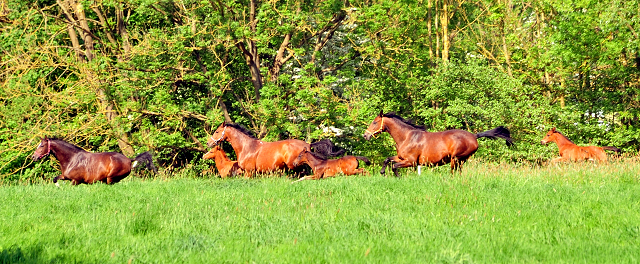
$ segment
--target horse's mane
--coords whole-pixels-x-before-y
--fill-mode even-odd
[[[226,123],[225,126],[233,127],[234,128],[246,135],[254,139],[257,139],[255,135],[249,130],[243,126],[239,124],[235,123]]]
[[[336,157],[344,154],[346,151],[345,149],[334,145],[329,139],[325,139],[314,143],[311,143],[310,146],[313,150],[313,153],[326,157]]]
[[[55,141],[60,144],[65,146],[65,147],[73,149],[77,151],[87,152],[83,149],[60,138],[56,137],[51,137],[53,138],[48,138],[49,141]]]
[[[386,117],[396,119],[416,129],[425,130],[425,127],[423,126],[417,125],[415,124],[410,120],[405,119],[399,116],[393,112],[389,112],[387,113],[382,115],[382,117]]]
[[[559,131],[556,129],[555,132],[556,132],[570,142],[574,144],[575,144],[575,143]]]
[[[323,155],[319,153],[308,151],[306,152],[310,154],[314,157],[320,160],[328,160],[326,159],[328,158]]]

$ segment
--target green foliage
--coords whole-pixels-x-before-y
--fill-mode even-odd
[[[56,171],[55,161],[33,162],[28,159],[40,136],[59,136],[90,151],[120,151],[130,156],[152,149],[158,164],[168,169],[200,164],[208,129],[227,118],[246,126],[263,140],[298,138],[309,142],[329,138],[353,154],[367,156],[378,162],[395,154],[394,143],[387,134],[368,142],[361,138],[365,128],[380,110],[391,111],[425,125],[431,131],[458,128],[477,133],[502,125],[510,129],[518,147],[509,150],[502,142],[483,140],[476,157],[484,160],[540,163],[557,154],[555,148],[537,144],[545,131],[555,126],[579,144],[613,145],[635,154],[640,144],[639,51],[637,1],[523,1],[499,2],[431,1],[366,1],[278,2],[252,1],[124,1],[82,2],[89,27],[82,31],[74,24],[79,52],[74,48],[66,17],[63,6],[66,0],[37,2],[7,1],[7,9],[0,10],[0,148],[0,180],[5,181],[36,181]],[[444,57],[442,18],[448,19],[448,58]],[[92,32],[93,50],[89,50],[84,31]],[[450,13],[442,14],[446,2]]]

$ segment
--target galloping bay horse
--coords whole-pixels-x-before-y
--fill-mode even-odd
[[[616,152],[620,152],[620,149],[610,146],[599,147],[597,146],[578,146],[553,127],[540,142],[543,144],[550,142],[555,142],[559,149],[560,157],[554,158],[549,162],[580,161],[584,161],[588,160],[600,162],[607,162],[607,156],[604,150],[608,150]]]
[[[370,165],[370,162],[368,158],[359,156],[345,156],[338,159],[331,159],[327,160],[315,153],[303,150],[293,162],[297,166],[304,163],[310,166],[315,174],[309,176],[305,176],[297,181],[308,179],[316,180],[321,178],[332,177],[339,173],[347,175],[361,174],[367,172],[363,169],[359,167],[358,159],[364,161],[366,165]]]
[[[293,170],[298,169],[294,162],[299,153],[305,150],[310,150],[313,148],[315,152],[325,152],[320,154],[327,156],[334,156],[343,153],[343,151],[332,152],[333,148],[333,144],[327,140],[320,141],[312,144],[307,143],[301,140],[293,139],[282,140],[274,142],[266,142],[256,139],[254,135],[244,127],[234,123],[223,122],[208,139],[207,146],[212,147],[222,141],[227,141],[232,145],[237,157],[238,164],[243,170],[246,176],[250,177],[254,173],[264,173],[277,171],[287,169]],[[326,144],[331,144],[331,146],[326,146]]]
[[[397,168],[414,167],[418,165],[438,166],[450,163],[452,173],[457,170],[461,170],[462,164],[471,156],[475,153],[478,147],[478,138],[487,137],[492,139],[499,138],[505,139],[508,146],[514,145],[507,129],[501,126],[494,129],[476,134],[471,133],[467,131],[457,129],[438,132],[431,132],[425,131],[424,127],[416,125],[393,113],[388,113],[384,115],[382,111],[376,117],[367,129],[364,135],[365,140],[370,140],[372,136],[384,132],[388,132],[396,143],[397,155],[386,159],[381,170],[381,174],[383,174],[388,163],[393,162],[392,169],[396,177],[398,175]]]
[[[35,162],[51,154],[60,162],[62,174],[54,178],[53,181],[57,186],[57,180],[70,180],[73,185],[82,184],[80,183],[91,184],[100,181],[109,184],[116,183],[129,175],[132,168],[137,164],[146,164],[146,167],[156,171],[151,158],[151,154],[147,152],[141,154],[132,160],[122,154],[114,152],[93,153],[85,151],[81,148],[60,139],[50,138],[42,138],[32,157]],[[133,160],[134,166],[131,165]]]
[[[223,149],[219,145],[215,145],[212,149],[203,156],[203,159],[214,159],[216,164],[216,168],[217,168],[221,178],[225,178],[230,175],[235,176],[241,174],[243,170],[239,166],[237,161],[233,161],[229,159]]]

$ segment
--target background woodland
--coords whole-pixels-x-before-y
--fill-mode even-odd
[[[475,158],[491,161],[538,164],[557,154],[557,147],[540,145],[540,138],[554,126],[578,144],[613,145],[635,156],[640,148],[640,2],[636,0],[575,1],[519,0],[335,1],[124,0],[112,1],[43,0],[37,1],[0,0],[0,181],[11,182],[43,177],[58,170],[54,158],[34,163],[30,158],[41,136],[57,136],[90,151],[118,151],[130,157],[151,149],[159,166],[172,169],[205,168],[211,164],[201,160],[208,132],[224,120],[240,123],[256,133],[256,137],[268,141],[295,138],[310,142],[328,138],[347,149],[350,154],[367,156],[376,161],[395,154],[394,141],[386,134],[369,142],[361,138],[365,128],[379,111],[393,111],[433,131],[461,128],[475,133],[503,125],[510,129],[518,147],[509,149],[502,142],[483,140]]]

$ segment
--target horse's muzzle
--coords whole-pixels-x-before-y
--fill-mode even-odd
[[[541,144],[546,145],[547,142],[545,141],[541,141]]]
[[[32,156],[32,160],[35,161],[37,161],[41,159],[45,156],[47,155],[39,155],[35,154]]]
[[[366,133],[362,136],[367,140],[370,140],[372,136],[370,133]]]

